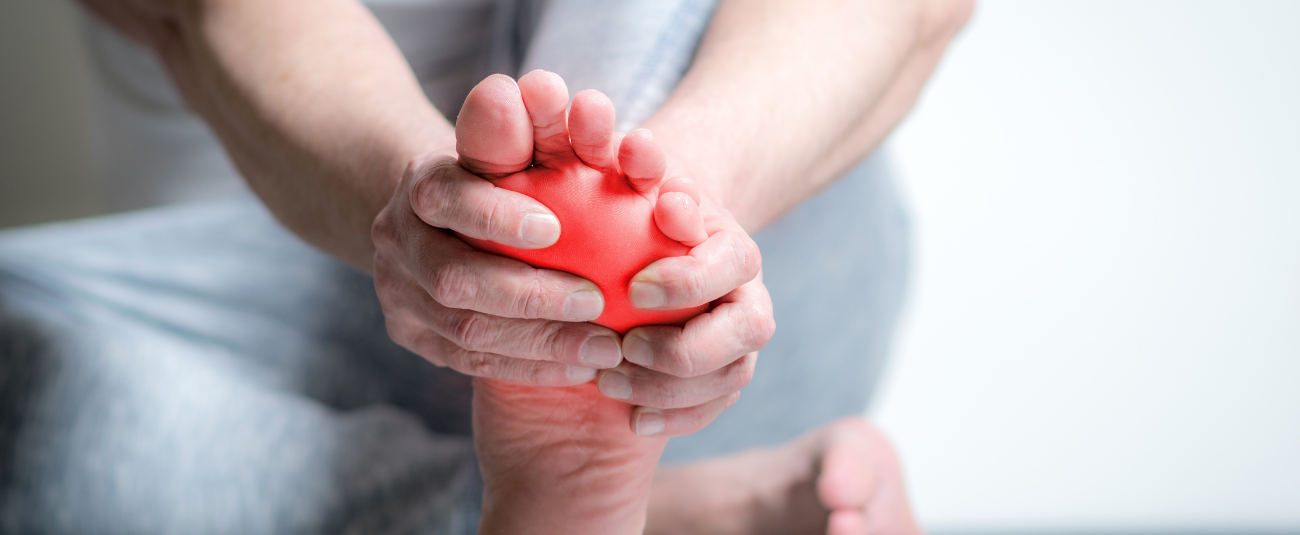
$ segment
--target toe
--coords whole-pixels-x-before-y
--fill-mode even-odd
[[[618,165],[614,154],[613,129],[615,114],[613,104],[604,94],[594,90],[584,90],[575,95],[568,119],[568,132],[570,141],[577,156],[589,166],[599,169],[614,169]]]
[[[667,192],[660,196],[655,205],[653,214],[657,225],[664,235],[689,247],[693,247],[705,241],[708,237],[705,231],[702,216],[695,201],[685,193],[679,192]]]
[[[865,445],[858,438],[849,432],[831,439],[823,455],[821,471],[817,483],[819,497],[826,508],[832,510],[862,510],[870,499],[870,490],[873,486],[873,474],[863,457]]]
[[[862,511],[858,510],[836,510],[830,514],[826,535],[865,535],[867,531],[866,519]]]
[[[525,169],[531,164],[533,153],[533,128],[519,88],[510,77],[503,75],[492,75],[478,84],[467,97],[456,123],[457,149],[461,165],[471,172],[487,178],[499,177]]]
[[[663,148],[654,138],[650,131],[646,129],[637,129],[625,136],[619,144],[618,153],[619,165],[635,189],[644,194],[651,193],[660,183],[666,170],[666,158]]]
[[[534,148],[534,160],[543,165],[550,160],[573,156],[566,126],[566,112],[568,104],[568,93],[566,85],[560,76],[554,73],[542,70],[535,70],[520,78],[519,85],[522,96],[532,123]]]
[[[700,244],[708,238],[699,206],[700,196],[698,186],[690,179],[675,177],[663,183],[658,190],[659,197],[655,204],[654,215],[657,226],[668,237],[690,247]]]

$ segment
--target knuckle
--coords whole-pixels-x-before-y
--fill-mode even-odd
[[[744,350],[751,351],[761,350],[775,334],[775,321],[770,315],[764,314],[755,309],[751,308],[750,313],[745,315],[742,322],[742,327],[739,331],[739,339]]]
[[[754,364],[756,359],[751,358],[752,353],[727,368],[725,375],[724,383],[728,390],[733,392],[738,391],[748,384],[752,379],[755,368]]]
[[[521,318],[537,318],[542,316],[550,307],[549,295],[539,273],[535,272],[524,281],[519,289],[514,307]]]
[[[534,332],[530,337],[529,347],[532,355],[543,355],[550,359],[557,359],[564,352],[566,343],[563,324],[548,322],[546,326]]]
[[[652,390],[660,406],[666,408],[670,408],[683,407],[689,405],[691,394],[693,389],[690,385],[683,381],[667,380],[669,381],[654,381],[655,386]]]
[[[496,361],[486,354],[474,352],[465,352],[460,361],[459,372],[476,377],[495,377],[497,370]]]
[[[738,248],[742,257],[740,260],[743,266],[744,282],[748,282],[758,276],[762,263],[761,252],[755,241],[748,236],[743,236],[741,247]]]
[[[371,229],[371,234],[372,240],[375,244],[377,249],[383,248],[397,241],[397,230],[391,216],[392,212],[390,207],[386,207],[376,218],[372,224]]]
[[[742,284],[756,277],[761,267],[761,253],[756,243],[747,235],[741,232],[731,231],[726,231],[728,242],[727,248],[734,256],[729,259],[729,265],[739,280],[735,282]]]
[[[445,306],[453,308],[465,308],[473,304],[477,298],[477,288],[474,275],[464,265],[453,262],[446,262],[434,268],[429,284],[432,297],[439,303]]]
[[[675,343],[669,345],[665,351],[667,353],[668,361],[676,369],[678,377],[695,377],[701,375],[711,370],[702,370],[702,364],[706,359],[701,355],[696,355],[688,348],[683,344]]]
[[[491,321],[485,315],[474,312],[457,313],[451,321],[451,331],[458,345],[467,350],[476,352],[489,350],[495,338]]]
[[[502,195],[494,195],[486,202],[485,212],[482,216],[482,230],[488,238],[505,238],[511,235],[514,224],[514,215],[516,211],[509,200]]]
[[[409,349],[414,337],[412,332],[405,322],[392,318],[385,318],[385,326],[388,336],[396,343]]]
[[[420,173],[413,186],[411,197],[412,208],[427,222],[435,226],[445,226],[448,214],[456,205],[456,197],[454,189],[454,180],[449,175],[450,167],[444,164],[438,164],[427,167]]]

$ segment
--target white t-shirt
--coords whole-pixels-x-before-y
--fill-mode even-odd
[[[213,133],[199,117],[188,110],[154,55],[89,14],[82,14],[82,28],[90,50],[95,82],[93,139],[95,170],[107,207],[113,211],[214,198],[248,190]],[[511,47],[518,38],[513,23],[528,10],[499,0],[371,0],[366,3],[403,52],[431,102],[450,117],[454,117],[469,90],[486,75],[519,65]]]

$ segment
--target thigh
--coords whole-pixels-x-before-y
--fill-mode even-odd
[[[0,437],[1,531],[90,533],[94,532],[279,533],[427,531],[449,533],[472,532],[479,486],[468,429],[468,383],[457,375],[444,373],[389,342],[369,279],[320,254],[284,232],[254,200],[250,199],[178,207],[0,234]]]

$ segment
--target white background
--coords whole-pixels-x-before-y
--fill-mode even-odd
[[[1048,2],[984,0],[909,121],[894,136],[892,147],[913,207],[918,236],[916,281],[889,382],[872,412],[901,448],[924,525],[940,530],[1063,529],[1300,530],[1300,2]]]
[[[922,522],[937,530],[1243,529],[1300,531],[1300,2],[982,1],[972,22],[947,58],[919,107],[890,143],[912,204],[918,233],[916,277],[896,360],[873,414],[901,445]],[[85,139],[85,63],[65,1],[0,0],[0,226],[96,213],[98,204],[89,183]]]

